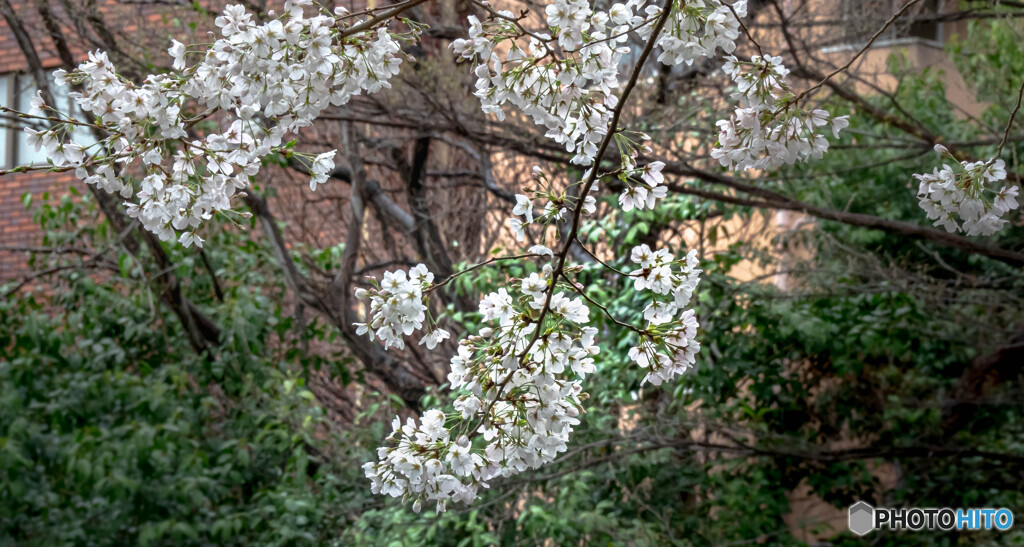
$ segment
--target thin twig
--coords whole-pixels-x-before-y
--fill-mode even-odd
[[[482,267],[499,261],[514,260],[539,256],[544,256],[534,253],[527,253],[527,254],[499,257],[495,257],[479,263],[458,272],[452,274],[443,280],[433,285],[423,292],[428,293],[438,288],[443,286],[456,278],[460,276],[478,269]]]
[[[580,247],[581,248],[596,261],[606,268],[621,276],[626,277],[630,277],[630,275],[608,264],[599,258],[591,251],[577,238],[576,240]]]
[[[621,321],[611,314],[607,307],[595,301],[589,297],[583,289],[578,286],[577,282],[571,279],[563,272],[562,277],[567,281],[568,281],[572,289],[583,297],[586,301],[600,309],[611,321],[617,325],[631,330],[641,335],[647,334],[646,332],[630,324]]]
[[[757,50],[759,55],[763,60],[764,54],[760,45],[754,38],[746,25],[745,25],[733,6],[723,2],[723,3],[732,13],[747,37]]]
[[[383,21],[391,19],[395,17],[403,12],[427,1],[428,0],[411,0],[399,4],[367,20],[342,30],[340,37],[344,38],[352,35],[372,28]]]
[[[1017,103],[1011,114],[998,149],[995,155],[998,158],[1001,154],[1004,147],[1008,140],[1010,132],[1014,122],[1015,117],[1020,109],[1022,103],[1022,99],[1024,99],[1024,82],[1023,80],[1018,91]]]

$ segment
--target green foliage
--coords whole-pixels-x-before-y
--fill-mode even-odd
[[[352,485],[317,460],[323,452],[335,451],[343,462],[350,452],[325,425],[323,412],[307,387],[302,364],[316,366],[315,359],[284,359],[294,353],[294,341],[285,337],[290,320],[253,287],[268,287],[255,265],[263,260],[259,246],[243,243],[212,254],[212,261],[226,265],[218,273],[226,287],[224,302],[201,302],[220,322],[224,340],[216,356],[201,356],[192,351],[176,320],[160,307],[131,255],[119,254],[113,273],[95,279],[74,270],[63,278],[60,293],[32,293],[0,302],[0,442],[0,543],[43,545],[84,544],[92,545],[285,544],[321,544],[339,535]],[[74,238],[102,240],[108,227],[90,223],[91,208],[67,198],[58,205],[39,208],[36,218],[48,229],[48,244],[71,238],[73,225],[94,226]],[[198,295],[208,294],[207,277],[194,271],[196,256],[172,256]]]

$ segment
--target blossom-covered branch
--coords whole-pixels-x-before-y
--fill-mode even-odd
[[[119,74],[105,52],[94,52],[74,72],[57,71],[56,83],[81,89],[70,94],[81,110],[93,117],[92,125],[109,136],[88,147],[70,140],[71,127],[81,122],[67,118],[45,130],[27,129],[29,146],[46,150],[52,166],[73,168],[81,179],[106,191],[120,194],[127,202],[128,213],[165,241],[176,237],[182,245],[203,245],[196,228],[215,214],[232,210],[232,199],[260,171],[262,159],[274,153],[295,156],[308,163],[312,175],[310,186],[314,190],[333,168],[334,151],[313,155],[296,152],[286,136],[310,125],[327,106],[345,104],[354,95],[387,89],[403,58],[399,40],[416,38],[416,27],[404,35],[388,30],[392,17],[346,24],[346,9],[338,8],[332,13],[313,6],[309,0],[287,0],[283,12],[264,24],[257,24],[241,5],[230,5],[214,22],[222,35],[208,48],[188,47],[176,40],[168,51],[173,60],[173,72],[151,75],[139,86]],[[37,115],[49,108],[37,98],[29,115]],[[202,126],[199,138],[191,132]]]
[[[430,409],[417,421],[410,418],[404,425],[397,417],[387,445],[378,449],[379,461],[364,466],[375,492],[413,499],[417,511],[425,500],[436,502],[439,513],[449,501],[471,502],[495,477],[507,477],[552,461],[565,447],[583,404],[582,380],[595,369],[597,328],[589,326],[589,311],[583,299],[567,296],[559,287],[578,289],[564,273],[577,267],[565,265],[584,213],[596,210],[590,194],[601,175],[595,165],[587,173],[578,197],[572,200],[563,192],[552,191],[543,170],[534,169],[535,181],[549,189],[533,193],[548,200],[538,216],[529,196],[518,195],[511,226],[521,240],[525,225],[566,221],[571,225],[559,254],[550,253],[553,261],[522,280],[483,297],[479,309],[484,320],[493,324],[461,341],[449,377],[452,389],[466,391],[455,402],[455,414]],[[528,80],[573,91],[559,100],[535,101],[535,91],[515,84],[550,54],[549,48],[534,44],[531,59],[512,53],[516,69],[507,77],[500,59],[493,63],[494,75],[486,63],[477,65],[478,93],[485,110],[497,111],[496,95],[509,100],[540,123],[554,115],[547,107],[569,119],[577,113],[595,116],[575,118],[569,126],[557,123],[547,135],[576,153],[575,163],[592,166],[614,140],[619,141],[623,162],[615,174],[627,181],[635,172],[639,183],[655,190],[660,180],[660,164],[636,170],[634,159],[639,149],[617,134],[620,112],[663,28],[682,12],[652,7],[658,18],[646,36],[647,43],[621,96],[612,95],[606,79],[584,73],[573,61],[553,61]],[[673,302],[652,303],[646,314],[651,324],[639,332],[642,346],[629,353],[640,366],[651,369],[645,380],[657,384],[671,379],[694,363],[697,324],[693,310],[681,310],[688,304],[698,276],[695,252],[688,256],[681,276],[673,275],[667,251],[659,251],[657,265],[653,261],[636,273],[637,280],[650,278],[650,289],[659,294],[673,294]],[[589,51],[583,32],[591,22],[608,20],[596,14],[573,15],[585,7],[559,4],[548,10],[548,23],[565,48],[579,45],[579,51]],[[491,37],[476,18],[471,19],[471,41],[457,41],[454,47],[466,57],[493,60],[492,39],[508,40],[521,35],[508,14],[493,25]],[[422,310],[427,304],[407,290],[408,300],[402,304]],[[635,200],[639,194],[633,185],[620,201]],[[656,204],[644,194],[638,208]],[[563,72],[575,74],[574,79],[560,80]],[[592,39],[603,40],[603,32],[591,34]],[[378,310],[374,318],[391,313]],[[611,9],[628,9],[620,4]]]

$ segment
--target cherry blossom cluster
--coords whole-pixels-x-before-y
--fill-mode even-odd
[[[711,152],[712,157],[729,169],[769,169],[820,158],[828,150],[829,142],[819,131],[828,128],[837,139],[840,131],[849,125],[848,116],[835,117],[823,109],[803,110],[796,104],[795,97],[785,80],[788,70],[782,63],[781,57],[765,56],[753,56],[749,62],[743,62],[735,57],[729,57],[722,69],[737,83],[738,91],[731,96],[741,103],[729,119],[717,121],[719,136],[717,146]]]
[[[107,191],[120,193],[126,200],[136,193],[137,202],[128,203],[128,214],[165,241],[177,236],[182,245],[203,244],[195,229],[215,213],[231,209],[230,199],[261,169],[261,158],[278,151],[305,162],[311,174],[311,189],[324,182],[333,167],[334,151],[314,156],[294,153],[283,137],[309,125],[327,106],[344,104],[354,95],[389,87],[389,79],[396,74],[403,58],[397,38],[384,26],[347,34],[347,11],[338,7],[333,14],[317,7],[309,17],[305,10],[312,0],[286,0],[283,13],[263,24],[256,24],[241,5],[229,5],[215,21],[221,35],[208,49],[191,49],[176,41],[169,50],[176,72],[149,76],[140,86],[119,75],[105,53],[95,52],[72,73],[56,72],[57,85],[75,84],[82,90],[71,93],[82,110],[96,118],[94,127],[110,135],[88,150],[67,139],[72,119],[44,131],[28,129],[30,145],[46,149],[53,165],[73,167],[80,178]],[[141,170],[137,192],[132,181]],[[187,63],[190,57],[198,59],[191,67]],[[203,135],[189,137],[192,130]]]
[[[453,48],[460,58],[475,62],[476,93],[485,112],[504,118],[503,104],[510,103],[547,130],[546,136],[575,153],[572,163],[586,166],[594,163],[599,144],[605,137],[618,97],[614,91],[619,85],[619,65],[631,48],[624,45],[630,32],[635,31],[644,39],[650,38],[662,8],[639,0],[616,3],[607,11],[595,10],[587,0],[555,0],[545,11],[547,28],[541,32],[529,32],[510,11],[493,12],[492,17],[482,22],[475,16],[469,16],[469,38],[453,41]],[[739,22],[728,7],[717,0],[672,2],[669,22],[655,42],[663,51],[659,61],[673,65],[712,55],[718,48],[731,53],[738,35]],[[741,17],[746,13],[746,1],[740,0],[732,7]],[[557,55],[553,47],[556,42],[564,55]]]
[[[385,273],[379,285],[371,289],[357,289],[355,295],[361,300],[370,300],[370,319],[368,323],[356,323],[357,334],[365,334],[372,340],[379,338],[386,348],[395,347],[402,350],[405,346],[404,336],[409,336],[415,331],[421,329],[428,313],[427,295],[432,285],[434,276],[422,263],[407,272],[403,270]],[[449,338],[449,332],[435,327],[421,339],[420,344],[424,344],[430,349],[434,349],[440,341]]]
[[[453,48],[460,57],[475,62],[476,92],[484,111],[504,120],[503,104],[511,103],[547,130],[546,136],[563,145],[568,152],[576,152],[571,162],[582,165],[592,164],[599,144],[606,134],[616,99],[611,90],[618,87],[618,63],[629,48],[620,45],[626,35],[611,39],[603,30],[594,28],[591,37],[599,37],[602,41],[592,46],[581,46],[584,31],[590,29],[592,12],[586,0],[559,1],[548,7],[547,19],[562,48],[572,51],[575,55],[560,59],[551,53],[552,34],[533,34],[526,45],[517,42],[524,32],[509,12],[497,12],[495,17],[481,23],[474,15],[469,17],[469,38],[453,41]],[[503,56],[498,45],[507,42],[507,50]]]
[[[488,326],[461,341],[457,352],[451,359],[448,379],[454,391],[463,393],[454,402],[452,414],[430,409],[417,419],[409,418],[404,425],[397,417],[384,446],[378,448],[378,461],[364,464],[365,475],[372,481],[372,491],[414,501],[414,509],[418,511],[424,501],[435,502],[438,513],[445,510],[447,501],[469,503],[495,477],[506,477],[544,465],[566,450],[570,434],[582,409],[582,380],[595,370],[593,357],[600,351],[593,339],[599,330],[589,326],[589,310],[582,300],[559,291],[550,264],[514,285],[486,295],[480,302],[479,311]],[[555,319],[554,327],[544,328],[544,317]]]
[[[731,6],[719,0],[692,0],[683,2],[673,2],[671,8],[673,12],[668,24],[655,43],[662,51],[657,60],[667,65],[691,64],[696,60],[706,57],[713,57],[719,48],[727,54],[734,52],[736,39],[740,36],[740,23],[737,17],[747,17],[747,0],[734,1]],[[648,18],[656,18],[661,12],[661,7],[649,5],[644,9]],[[653,27],[648,25],[639,29],[640,36],[645,39],[649,38]]]
[[[1002,183],[1007,178],[1003,159],[993,159],[988,161],[968,162],[959,162],[956,167],[946,164],[929,174],[914,174],[919,183],[918,202],[935,226],[941,226],[949,232],[963,232],[970,236],[986,236],[994,234],[1005,226],[1007,220],[1002,217],[1009,211],[1018,208],[1017,198],[1019,189],[1016,185]],[[935,150],[952,158],[947,149],[941,145],[936,145]]]
[[[646,306],[643,314],[648,323],[648,327],[639,333],[640,342],[629,350],[628,357],[649,372],[641,382],[657,385],[672,380],[693,366],[701,345],[696,339],[698,325],[694,310],[687,307],[699,282],[700,269],[696,251],[692,250],[680,260],[676,260],[667,249],[653,251],[645,243],[632,249],[630,260],[639,267],[629,274],[637,291],[648,291],[654,295],[654,300]]]

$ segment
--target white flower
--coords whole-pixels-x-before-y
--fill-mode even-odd
[[[462,414],[463,419],[468,419],[475,416],[481,409],[481,402],[479,398],[473,395],[465,395],[459,398],[453,403],[454,408]]]
[[[652,302],[644,311],[644,318],[652,324],[659,325],[667,322],[671,320],[676,311],[676,307],[673,303],[661,302]]]
[[[535,245],[531,247],[526,251],[530,254],[553,257],[553,251],[547,247],[543,245]]]
[[[512,217],[508,219],[508,225],[512,230],[514,235],[518,241],[525,241],[525,232],[523,222],[517,218]]]
[[[310,189],[315,191],[318,184],[322,184],[328,179],[329,175],[333,170],[335,166],[333,159],[337,151],[333,150],[318,155],[313,161],[311,167],[312,176],[310,182]]]
[[[586,324],[589,319],[589,310],[586,306],[581,298],[571,299],[560,293],[553,295],[551,299],[550,308],[553,313],[577,324]]]
[[[82,179],[106,191],[118,192],[127,199],[132,196],[132,184],[119,178],[141,172],[141,178],[162,171],[168,176],[160,191],[140,191],[126,212],[165,242],[178,237],[178,231],[190,231],[219,211],[232,208],[232,197],[258,173],[267,154],[286,151],[286,136],[310,125],[325,108],[345,104],[352,96],[385,88],[396,73],[403,56],[400,46],[385,25],[344,37],[336,16],[317,7],[305,14],[303,6],[314,6],[309,2],[290,1],[285,16],[257,24],[241,5],[228,5],[215,22],[224,37],[209,45],[193,66],[186,68],[187,46],[174,40],[167,50],[177,73],[152,75],[137,84],[119,76],[106,53],[93,51],[71,74],[60,70],[55,76],[58,84],[76,83],[75,102],[88,117],[98,119],[110,136],[96,145],[103,150],[91,155],[88,167],[76,170]],[[50,133],[29,136],[30,145],[46,148],[48,157],[56,165],[81,166],[87,154],[80,146],[54,138]],[[311,164],[311,189],[326,181],[333,168],[333,153],[319,154]],[[216,120],[220,129],[190,140],[187,131],[197,110]],[[270,123],[252,123],[258,112]]]
[[[172,68],[176,70],[183,70],[185,67],[185,59],[186,49],[185,45],[176,40],[172,40],[172,45],[168,50],[168,54],[172,57],[173,61]]]
[[[831,119],[830,122],[834,138],[838,139],[841,131],[849,126],[849,115],[845,115],[837,117]]]
[[[433,350],[440,342],[449,338],[451,334],[447,331],[439,328],[432,331],[422,338],[419,343],[421,346],[425,344],[428,349]]]
[[[503,324],[508,320],[515,311],[512,298],[503,287],[496,292],[490,293],[482,299],[479,306],[479,310],[485,321],[491,321],[496,319]]]
[[[546,292],[548,285],[547,277],[534,272],[522,281],[521,285],[521,289],[523,293],[531,296],[536,299],[541,299]]]
[[[37,131],[27,127],[23,130],[26,134],[26,141],[27,145],[37,152],[46,147],[48,154],[52,148],[55,149],[57,142],[49,131]]]
[[[628,212],[635,208],[642,210],[645,207],[647,199],[647,189],[637,185],[629,188],[619,196],[619,202],[623,211]]]
[[[30,102],[30,108],[28,114],[31,116],[44,116],[45,114],[44,107],[46,106],[41,94],[42,92],[41,90],[37,90],[36,94],[32,98]]]
[[[999,192],[993,202],[993,206],[994,210],[1001,214],[1018,207],[1017,197],[1019,192],[1019,187],[1015,185],[1005,185]]]
[[[432,409],[425,412],[421,420],[421,427],[430,440],[435,440],[448,437],[448,432],[444,427],[446,419],[444,413],[436,409]]]
[[[647,268],[651,266],[656,258],[655,253],[651,250],[649,246],[644,243],[633,248],[631,252],[631,261],[635,263],[640,264],[642,268]]]
[[[203,247],[204,240],[193,232],[186,232],[181,234],[179,241],[180,244],[185,247],[189,247],[193,245],[199,248]]]
[[[596,198],[591,195],[587,195],[584,201],[582,210],[584,214],[589,215],[593,215],[596,211]]]
[[[646,197],[645,204],[648,209],[652,209],[656,206],[656,201],[667,197],[668,188],[664,186],[659,186],[649,190]]]
[[[661,172],[665,165],[663,162],[656,161],[649,164],[643,171],[642,179],[653,188],[664,182],[664,176]]]
[[[513,214],[519,216],[524,216],[526,219],[526,223],[533,223],[533,206],[531,201],[527,196],[520,194],[515,194],[516,201],[516,205],[513,209]]]

